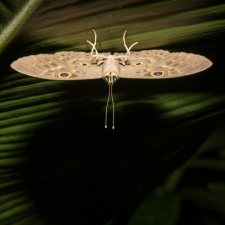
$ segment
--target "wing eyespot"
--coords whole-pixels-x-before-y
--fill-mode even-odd
[[[154,71],[150,72],[150,75],[156,77],[160,77],[165,75],[165,71],[161,70],[163,71]]]
[[[72,73],[68,72],[59,72],[58,75],[58,77],[63,78],[68,78],[72,76]]]

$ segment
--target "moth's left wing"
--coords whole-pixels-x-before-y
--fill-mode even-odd
[[[93,56],[89,53],[83,52],[77,52],[63,51],[65,52],[60,52],[53,54],[45,54],[33,55],[25,57],[20,58],[12,63],[11,67],[17,71],[28,75],[40,78],[54,80],[74,80],[93,79],[102,78],[102,65],[98,66],[93,60],[94,60]],[[107,55],[110,53],[103,53],[101,55]]]
[[[189,53],[180,52],[172,53],[162,50],[147,50],[143,51],[137,52],[132,52],[128,58],[128,65],[121,65],[120,70],[120,77],[123,78],[151,79],[164,78],[172,78],[177,77],[184,76],[200,72],[208,68],[212,65],[211,61],[205,57],[200,55]],[[114,55],[117,57],[124,54],[115,53]]]

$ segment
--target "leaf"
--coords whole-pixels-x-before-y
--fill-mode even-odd
[[[171,225],[175,224],[176,219],[178,215],[180,206],[179,201],[177,197],[173,195],[158,196],[153,194],[151,194],[139,205],[136,211],[135,211],[127,225],[139,225],[137,224],[146,225]]]
[[[2,52],[7,45],[11,42],[25,22],[27,21],[36,9],[42,2],[44,0],[31,0],[33,1],[27,0],[19,1],[7,0],[7,3],[1,2],[0,3],[0,12],[1,18],[0,16],[1,21],[0,30],[0,41],[1,39],[0,46],[0,53]]]

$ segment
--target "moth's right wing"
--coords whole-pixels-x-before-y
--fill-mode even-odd
[[[171,53],[167,51],[161,50],[145,50],[140,52],[136,51],[132,52],[128,58],[128,65],[121,65],[120,72],[120,78],[145,79],[153,79],[172,78],[177,77],[184,76],[200,72],[208,68],[212,65],[211,61],[205,57],[200,55],[190,53],[180,52]],[[117,57],[121,55],[125,56],[125,54],[114,53],[116,54],[113,54]]]

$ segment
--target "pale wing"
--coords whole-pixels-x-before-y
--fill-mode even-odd
[[[144,51],[136,52],[131,52],[131,54],[128,58],[129,65],[121,65],[120,72],[120,77],[123,78],[151,79],[172,78],[177,77],[184,76],[200,72],[208,68],[212,65],[211,61],[205,57],[200,55],[189,53],[180,52],[172,53],[162,50],[148,50]],[[118,57],[119,53],[116,53],[117,58]]]
[[[54,54],[45,54],[33,55],[25,57],[20,58],[12,63],[11,67],[17,71],[24,74],[40,78],[54,80],[74,80],[93,79],[102,78],[102,66],[99,66],[93,62],[93,58],[90,53],[82,52],[68,52],[59,52]],[[107,55],[109,53],[103,53],[103,55]]]

